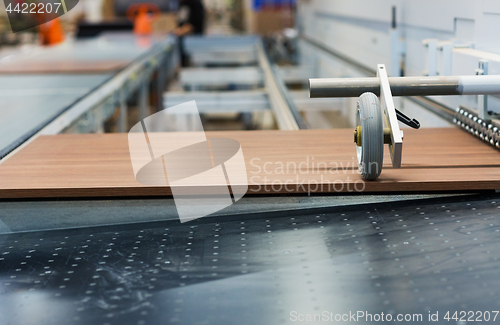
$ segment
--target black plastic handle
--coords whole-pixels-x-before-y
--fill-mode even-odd
[[[395,108],[398,121],[399,121],[415,129],[419,129],[420,128],[420,124],[416,119],[412,119],[407,116],[403,113],[397,109],[396,110]]]

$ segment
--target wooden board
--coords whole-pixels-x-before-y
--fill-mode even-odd
[[[351,129],[286,131],[246,131],[206,132],[208,138],[226,137],[238,140],[241,144],[246,163],[249,185],[248,194],[300,193],[315,192],[353,192],[361,190],[367,192],[386,192],[500,189],[500,159],[499,151],[461,130],[455,128],[435,129],[405,130],[402,169],[392,169],[387,147],[384,158],[384,168],[378,181],[363,182],[357,171],[356,152]],[[11,158],[0,164],[0,198],[69,197],[145,196],[171,195],[170,187],[166,186],[145,186],[135,180],[130,159],[127,134],[90,134],[86,135],[60,135],[39,137]],[[183,133],[179,133],[178,137],[183,138]]]
[[[79,60],[65,59],[63,60],[42,62],[44,61],[34,61],[24,60],[16,62],[7,63],[0,65],[0,74],[38,74],[45,73],[43,74],[56,73],[76,73],[80,74],[85,73],[100,73],[119,70],[127,65],[130,61],[122,60],[105,60],[99,61]]]

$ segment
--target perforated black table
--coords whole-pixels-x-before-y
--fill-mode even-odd
[[[0,324],[298,324],[297,317],[331,312],[333,316],[360,311],[373,314],[422,315],[424,323],[428,323],[428,315],[439,312],[439,324],[457,324],[456,320],[447,321],[443,319],[447,311],[500,311],[500,196],[482,194],[392,202],[318,207],[285,211],[228,214],[183,224],[175,220],[33,232],[22,232],[0,235]],[[146,203],[143,209],[133,213],[149,211]],[[371,323],[362,318],[359,323]]]

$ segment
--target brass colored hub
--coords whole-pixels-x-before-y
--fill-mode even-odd
[[[383,129],[384,135],[384,144],[390,144],[391,142],[391,132],[390,128],[385,128]]]
[[[356,144],[356,145],[360,147],[362,144],[362,135],[361,137],[362,131],[361,126],[357,126],[355,130],[354,131],[354,141]]]
[[[357,146],[362,146],[362,131],[361,126],[357,126],[355,130],[354,131],[354,142],[355,142]],[[391,142],[391,132],[390,128],[385,128],[383,129],[384,135],[384,144],[390,144]]]

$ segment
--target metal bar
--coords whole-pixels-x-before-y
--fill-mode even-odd
[[[402,144],[403,140],[399,126],[396,113],[388,77],[387,72],[384,65],[381,64],[377,66],[381,94],[380,101],[385,117],[387,127],[389,127],[391,131],[391,141],[389,146],[393,168],[401,168],[402,150]]]
[[[127,132],[127,130],[128,124],[127,126],[128,118],[128,112],[126,94],[124,89],[122,89],[119,93],[118,97],[119,97],[120,114],[118,120],[117,125],[118,123],[118,131],[121,133]]]
[[[490,94],[500,94],[500,76],[455,76],[451,77],[390,77],[389,80],[393,96],[421,96],[444,95],[467,95]],[[309,79],[310,98],[335,97],[357,97],[366,92],[372,92],[380,96],[380,82],[378,78],[326,78],[322,79]]]
[[[256,64],[258,61],[256,50],[259,39],[257,36],[224,36],[220,37],[214,36],[188,36],[183,39],[183,45],[186,52],[190,55],[192,63],[197,66],[201,66],[206,64],[217,65],[237,65]]]
[[[485,95],[478,95],[477,102],[478,100],[478,116],[482,119],[486,119],[488,115],[488,97]],[[483,59],[479,60],[479,68],[475,70],[477,75],[488,75],[488,60]]]
[[[397,28],[396,13],[396,6],[392,6],[392,12],[391,27],[392,29],[396,29]]]
[[[207,87],[224,86],[231,84],[236,85],[244,85],[255,86],[263,84],[263,77],[261,69],[257,67],[234,67],[230,68],[224,67],[226,68],[185,68],[180,71],[179,76],[179,82],[184,85]]]
[[[141,83],[139,90],[139,118],[141,121],[146,118],[149,114],[149,81],[146,77]]]
[[[207,92],[166,92],[164,95],[164,101],[165,105],[174,106],[188,101],[195,100],[199,111],[201,113],[243,112],[250,112],[266,110],[270,110],[270,105],[267,93],[259,90],[260,91],[239,91]]]
[[[167,64],[168,60],[168,56],[164,56],[159,62],[159,65],[157,69],[156,80],[156,111],[159,111],[163,109],[163,93],[165,86],[166,75],[165,70],[165,65]]]
[[[416,96],[414,97],[410,96],[405,98],[416,104],[433,113],[447,122],[452,123],[455,116],[455,111],[452,109],[427,97]]]
[[[286,102],[291,113],[297,124],[299,129],[308,129],[308,127],[299,111],[298,107],[297,107],[293,98],[288,90],[284,80],[278,77],[278,70],[276,66],[272,68],[273,75],[276,81],[277,85],[282,97]]]
[[[264,73],[264,80],[266,88],[267,89],[271,105],[276,121],[280,130],[299,130],[299,123],[305,128],[305,124],[300,115],[297,111],[296,114],[292,113],[290,105],[290,101],[286,98],[282,88],[283,86],[279,81],[272,69],[268,58],[265,53],[262,41],[258,43],[257,52],[259,59],[259,63]]]
[[[207,91],[185,92],[165,92],[163,98],[164,107],[169,107],[184,103],[188,101],[195,100],[200,113],[239,112],[251,112],[271,109],[267,92],[259,90],[252,90],[248,91]],[[287,91],[293,102],[299,111],[340,111],[345,104],[345,99],[341,98],[328,98],[312,100],[309,99],[309,92],[306,90]]]
[[[436,76],[438,73],[437,69],[438,65],[438,40],[436,39],[425,39],[424,41],[423,39],[423,44],[427,49],[427,58],[428,56],[427,63],[428,67],[426,75],[431,76]]]
[[[208,52],[216,51],[216,52],[235,50],[245,50],[253,47],[257,45],[260,37],[252,35],[243,36],[239,35],[235,36],[200,36],[190,35],[183,39],[185,51],[189,54],[192,54],[199,51]]]

